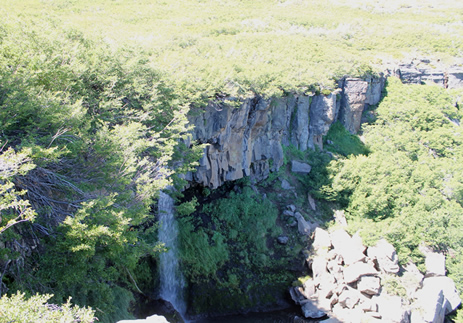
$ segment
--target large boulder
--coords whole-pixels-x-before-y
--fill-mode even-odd
[[[428,277],[423,280],[423,285],[422,289],[417,292],[424,297],[428,297],[425,295],[436,295],[442,292],[444,299],[442,306],[444,310],[444,316],[454,311],[461,304],[461,300],[455,286],[455,284],[452,279],[448,277],[443,276],[441,277]]]
[[[358,302],[359,302],[362,295],[361,294],[358,290],[351,288],[346,288],[339,296],[339,297],[338,301],[341,306],[345,308],[353,309]]]
[[[310,208],[314,211],[316,211],[317,210],[316,203],[313,197],[309,194],[308,195],[308,201]]]
[[[357,283],[357,289],[361,292],[370,295],[377,295],[381,287],[381,282],[379,277],[373,276],[361,276],[358,282]]]
[[[437,286],[433,286],[429,285],[418,291],[415,296],[416,300],[412,309],[411,314],[411,323],[443,323],[445,318],[445,308],[446,300],[442,289]]]
[[[302,311],[304,315],[305,318],[320,318],[326,315],[326,313],[319,308],[316,303],[316,302],[309,300],[305,300],[302,306]]]
[[[362,114],[365,107],[367,96],[368,84],[369,83],[361,79],[355,78],[346,78],[343,83],[342,99],[341,100],[340,116],[339,117],[341,122],[348,131],[352,133],[356,133],[360,130],[361,120]]]
[[[308,164],[301,162],[293,160],[291,163],[291,172],[296,173],[308,174],[311,170],[311,166]]]
[[[346,267],[344,270],[344,280],[346,283],[350,283],[358,281],[362,276],[372,276],[377,275],[379,274],[375,268],[370,264],[359,262],[358,262]]]
[[[316,278],[324,274],[325,273],[327,273],[327,261],[325,257],[321,256],[315,256],[311,262],[312,274],[313,277]]]
[[[312,246],[317,253],[320,249],[328,250],[331,246],[331,241],[330,234],[326,231],[318,227],[317,227],[314,232],[314,240],[312,244]]]
[[[300,234],[310,236],[312,232],[312,225],[304,219],[302,215],[298,212],[296,212],[295,215],[295,217],[298,223],[298,230]]]
[[[398,264],[398,257],[394,247],[390,243],[383,239],[380,239],[376,245],[367,249],[367,253],[368,257],[377,261],[380,271],[384,273],[390,273],[394,274],[398,272],[400,268]]]
[[[338,303],[333,306],[332,312],[333,318],[337,320],[338,322],[349,323],[355,323],[362,322],[363,312],[360,308],[357,308],[351,309],[343,307],[340,303]]]
[[[431,252],[426,254],[425,264],[426,268],[426,276],[445,276],[446,272],[445,265],[445,257],[443,254]]]
[[[358,240],[352,239],[350,235],[346,231],[342,229],[338,229],[330,234],[332,244],[335,250],[343,259],[345,264],[348,265],[352,264],[356,262],[364,260],[366,256],[362,251],[362,248],[359,248]]]
[[[378,311],[382,318],[383,322],[394,323],[405,323],[409,322],[409,318],[410,316],[407,308],[402,305],[402,301],[401,297],[392,295],[383,292],[379,295],[372,297],[372,300],[378,304]]]

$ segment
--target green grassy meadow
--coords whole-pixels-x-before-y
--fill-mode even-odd
[[[384,66],[400,61],[420,57],[432,57],[448,63],[460,63],[454,57],[462,57],[463,45],[463,4],[456,1],[389,1],[385,3],[378,1],[319,1],[309,0],[275,1],[264,0],[250,1],[198,1],[194,0],[174,1],[140,0],[136,1],[108,0],[57,1],[45,0],[2,0],[0,14],[4,22],[15,23],[31,19],[42,24],[79,30],[87,36],[96,37],[113,47],[130,46],[146,52],[152,65],[165,71],[184,90],[194,94],[200,91],[212,97],[217,93],[244,96],[252,92],[267,95],[278,95],[283,91],[307,92],[315,83],[324,88],[334,88],[334,80],[344,75],[359,76],[369,72],[382,71]]]

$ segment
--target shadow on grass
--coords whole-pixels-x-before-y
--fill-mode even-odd
[[[328,151],[333,153],[342,155],[346,157],[350,155],[358,155],[362,154],[368,156],[369,150],[363,143],[357,135],[354,135],[347,131],[341,123],[337,120],[331,127],[324,139],[324,148]]]

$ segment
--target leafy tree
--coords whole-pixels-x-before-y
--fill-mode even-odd
[[[423,243],[447,255],[447,267],[449,276],[454,278],[459,292],[463,292],[461,257],[456,256],[463,251],[463,213],[462,186],[463,142],[459,121],[463,116],[461,111],[455,105],[455,93],[435,86],[404,85],[397,79],[389,78],[387,88],[388,95],[384,98],[377,109],[378,118],[372,125],[364,127],[364,135],[366,144],[371,153],[367,155],[351,156],[331,162],[328,170],[331,183],[321,188],[320,193],[328,199],[337,201],[345,208],[351,230],[361,232],[368,244],[382,237],[391,241],[397,249],[402,263],[411,259],[421,264],[423,260],[417,246]]]
[[[90,323],[95,322],[94,311],[71,304],[69,299],[66,303],[61,306],[46,303],[53,295],[35,295],[26,299],[24,293],[18,292],[9,297],[6,295],[0,298],[0,323],[15,322],[33,323],[64,322],[75,322]]]
[[[31,207],[29,201],[20,198],[27,193],[24,191],[17,191],[14,186],[13,177],[19,174],[24,174],[34,167],[26,152],[16,153],[10,148],[1,154],[0,157],[0,235],[9,228],[21,222],[32,221],[35,219],[36,213]]]
[[[1,138],[15,149],[27,152],[30,159],[36,166],[31,172],[18,174],[13,191],[11,182],[2,183],[2,205],[9,202],[8,210],[1,212],[12,216],[17,209],[18,220],[38,214],[31,232],[41,239],[41,251],[27,258],[22,272],[9,273],[9,289],[54,294],[53,302],[64,303],[70,294],[79,305],[90,305],[98,309],[97,314],[101,320],[110,322],[130,315],[128,311],[133,291],[139,291],[136,281],[135,269],[141,258],[156,254],[161,249],[149,235],[153,223],[151,205],[159,190],[172,183],[173,174],[191,170],[202,147],[190,142],[186,117],[188,106],[185,100],[174,91],[162,72],[151,67],[145,53],[127,47],[114,50],[102,42],[91,41],[75,30],[61,29],[52,23],[19,20],[1,23],[0,70],[0,116]],[[21,191],[27,191],[30,206],[25,200],[15,199]],[[11,154],[5,154],[2,160],[11,160]]]

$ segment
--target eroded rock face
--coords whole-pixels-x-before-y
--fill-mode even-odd
[[[417,84],[427,83],[428,84],[436,84],[446,88],[459,88],[463,87],[463,68],[459,66],[446,66],[436,61],[431,62],[428,60],[417,60],[409,63],[399,64],[397,68],[393,72],[393,74],[399,77],[404,83]]]
[[[348,131],[354,134],[358,132],[360,128],[361,122],[361,118],[367,99],[368,82],[361,79],[355,78],[348,78],[344,80],[342,95],[340,114],[340,121]]]
[[[358,79],[347,79],[341,83],[341,88],[327,95],[290,95],[286,97],[266,100],[258,96],[247,99],[237,108],[232,107],[223,102],[210,103],[203,111],[193,111],[188,121],[194,126],[192,133],[194,141],[209,144],[205,149],[197,171],[186,176],[187,181],[216,189],[226,181],[233,181],[249,175],[256,180],[266,179],[270,171],[277,171],[283,164],[283,146],[293,145],[301,150],[318,147],[323,148],[323,139],[333,122],[339,119],[350,132],[358,131],[364,106],[378,103],[384,86],[384,78],[370,78],[365,81]]]
[[[312,150],[316,146],[323,150],[323,137],[328,131],[331,124],[337,120],[340,106],[340,102],[337,98],[341,91],[337,90],[326,96],[322,95],[314,96],[311,104],[309,113],[310,117],[309,128],[309,138],[308,145]]]
[[[396,252],[393,246],[385,240],[381,240],[373,247],[366,248],[358,235],[350,236],[344,229],[338,229],[330,233],[320,228],[316,228],[314,232],[314,240],[311,247],[311,254],[307,260],[309,267],[312,271],[312,278],[305,281],[302,287],[291,288],[291,294],[296,303],[302,306],[302,312],[307,313],[306,317],[315,318],[316,313],[325,313],[329,318],[326,322],[380,322],[403,323],[414,322],[443,323],[446,315],[452,312],[460,305],[461,301],[452,279],[443,275],[424,278],[415,265],[410,263],[399,271]],[[439,264],[439,272],[445,272],[445,267],[442,271]]]
[[[376,261],[381,272],[386,273],[397,273],[399,270],[398,259],[397,254],[394,247],[384,239],[380,239],[375,246],[368,248],[367,255],[372,259]]]

